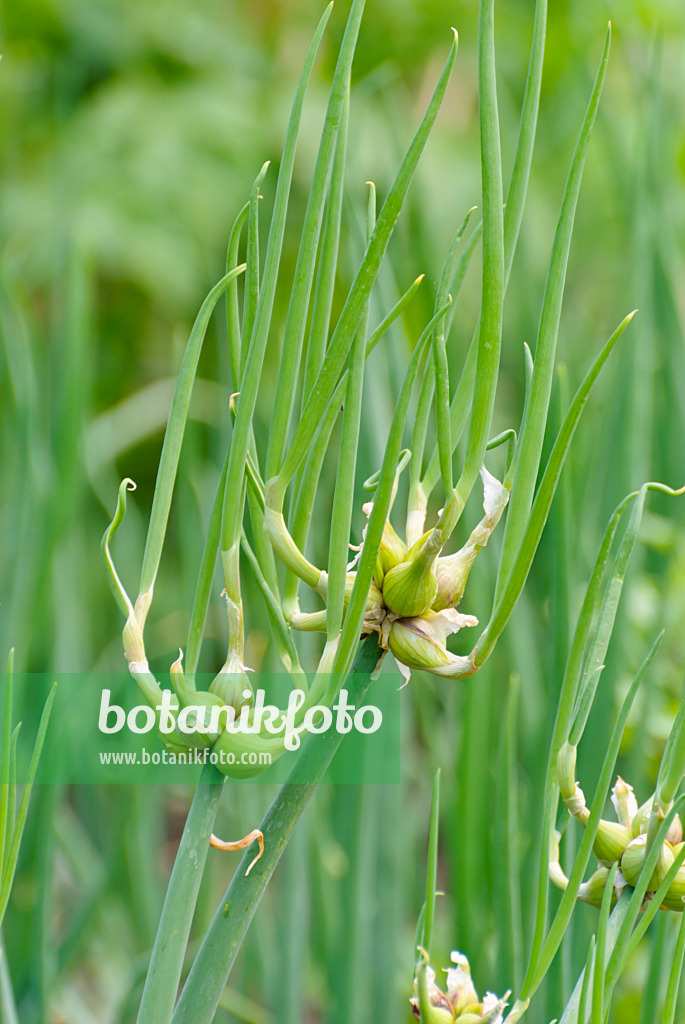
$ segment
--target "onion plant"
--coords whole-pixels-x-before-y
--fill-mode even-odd
[[[341,294],[337,269],[344,250],[350,75],[365,2],[352,0],[331,86],[304,217],[296,228],[288,218],[293,170],[306,90],[331,11],[326,9],[304,60],[275,182],[264,164],[229,234],[225,273],[207,295],[193,326],[178,375],[157,474],[139,583],[131,596],[115,567],[111,547],[135,485],[126,478],[102,545],[107,573],[123,616],[124,657],[146,701],[158,712],[163,688],[148,662],[144,635],[163,551],[194,380],[210,317],[224,296],[231,400],[229,429],[197,581],[187,637],[179,637],[170,675],[179,707],[226,707],[252,714],[253,688],[246,649],[244,588],[257,586],[271,626],[270,640],[291,685],[306,692],[297,722],[314,706],[331,705],[342,686],[358,708],[382,659],[391,656],[407,681],[413,671],[432,673],[437,687],[478,686],[477,674],[492,654],[523,592],[577,426],[596,381],[633,317],[629,311],[606,341],[596,338],[596,354],[558,421],[550,414],[565,281],[580,185],[608,64],[611,31],[607,31],[561,199],[534,347],[519,351],[527,379],[521,422],[494,429],[507,283],[514,263],[531,168],[541,88],[547,0],[537,0],[518,140],[511,168],[502,168],[494,40],[494,0],[480,2],[478,45],[481,193],[457,225],[428,302],[433,311],[405,349],[392,344],[392,327],[406,318],[418,293],[430,292],[429,276],[402,282],[376,322],[386,252],[458,59],[456,32],[423,117],[382,203],[369,183],[363,246],[350,286]],[[510,982],[514,1001],[506,1020],[520,1020],[550,969],[579,897],[599,907],[596,941],[562,1019],[604,1021],[614,986],[647,923],[661,905],[681,910],[683,852],[673,847],[677,787],[683,772],[683,712],[676,718],[651,807],[642,813],[643,832],[625,812],[631,789],[619,781],[614,789],[620,821],[612,828],[601,817],[628,710],[656,649],[638,672],[613,730],[589,809],[574,778],[575,754],[594,701],[647,491],[664,485],[648,484],[624,500],[610,521],[584,601],[562,681],[544,788],[536,918],[525,975]],[[197,950],[180,993],[191,925],[225,776],[256,774],[239,760],[244,753],[285,754],[286,735],[238,734],[200,724],[195,734],[161,735],[170,750],[193,746],[236,754],[234,764],[203,769],[174,864],[140,1003],[138,1024],[210,1024],[253,915],[297,822],[341,741],[340,735],[310,736],[262,823],[245,822],[246,839],[220,845],[247,851]],[[424,1021],[502,1021],[509,995],[479,997],[464,954],[456,954],[443,992],[430,966],[436,887],[438,788],[436,783],[430,836],[427,897],[417,932],[415,1012]],[[367,359],[380,344],[403,377],[382,434],[377,471],[363,483],[370,501],[360,508],[358,471]],[[198,663],[217,561],[224,577],[226,653],[207,690],[199,687]],[[481,312],[468,351],[454,351],[452,329],[467,268],[481,248]],[[481,626],[468,610],[472,567],[496,530],[502,534],[488,620]],[[571,871],[564,875],[556,852],[559,795],[585,828]],[[331,507],[327,559],[318,565],[310,551],[312,524],[326,507]],[[298,238],[292,281],[281,274],[286,231]],[[550,849],[552,878],[565,891],[550,925],[547,914]],[[260,220],[260,197],[270,188],[274,208],[266,231]],[[455,653],[446,638],[463,629],[476,638]],[[321,467],[331,452],[336,466],[333,488],[327,491]],[[684,942],[681,931],[673,957],[672,1007]],[[593,849],[600,865],[589,881],[582,881]],[[301,633],[320,633],[319,647],[300,641]],[[483,516],[468,498],[482,489]],[[653,898],[638,921],[647,892]],[[268,415],[268,435],[258,425]]]

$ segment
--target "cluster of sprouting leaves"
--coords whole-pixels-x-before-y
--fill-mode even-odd
[[[452,654],[445,645],[446,637],[464,627],[477,626],[477,618],[457,611],[473,563],[499,521],[508,500],[508,490],[483,467],[481,471],[484,487],[484,517],[471,533],[465,545],[452,555],[441,556],[443,537],[440,526],[414,536],[423,525],[414,517],[408,521],[406,543],[396,532],[388,518],[385,523],[362,622],[361,635],[376,634],[382,652],[392,651],[401,672],[408,682],[411,669],[421,669],[449,679],[464,678],[476,671],[470,659]],[[293,612],[289,622],[296,630],[326,630],[327,611],[309,613]],[[303,557],[293,557],[293,546],[286,543],[279,547],[295,572],[304,578],[312,567]],[[345,608],[354,585],[355,577],[354,567],[363,549],[362,543],[346,574]],[[328,586],[327,573],[320,572],[314,589],[325,599]],[[372,512],[373,502],[363,506],[367,517]]]
[[[365,251],[346,295],[335,295],[343,202],[351,67],[364,2],[353,1],[336,66],[282,331],[275,330],[274,312],[295,151],[306,86],[330,11],[326,11],[313,40],[297,90],[280,166],[264,259],[260,254],[259,200],[268,165],[262,168],[230,234],[225,275],[210,292],[195,322],[180,370],[162,451],[137,599],[131,601],[114,567],[109,545],[125,514],[129,479],[122,483],[115,515],[102,543],[115,598],[125,615],[124,648],[130,671],[153,709],[160,707],[162,690],[146,659],[144,632],[159,567],[193,384],[208,321],[220,296],[226,293],[232,425],[203,552],[184,658],[174,661],[170,677],[180,706],[249,708],[253,699],[246,661],[242,579],[246,572],[259,587],[269,616],[275,648],[293,683],[307,692],[299,720],[311,706],[331,699],[353,665],[361,636],[377,638],[374,661],[390,650],[403,673],[420,668],[451,680],[472,676],[489,658],[524,588],[579,419],[597,377],[633,315],[625,317],[602,348],[566,410],[543,463],[566,272],[579,189],[608,61],[609,32],[569,170],[552,249],[534,354],[524,348],[526,388],[520,427],[491,437],[502,341],[504,297],[518,239],[532,157],[544,50],[546,3],[538,0],[519,141],[506,196],[503,189],[495,81],[493,1],[480,3],[479,78],[482,176],[482,219],[462,246],[471,210],[456,231],[435,290],[433,315],[412,348],[390,423],[380,469],[368,483],[374,494],[358,555],[350,562],[366,359],[413,298],[422,280],[413,281],[375,328],[370,329],[371,295],[415,170],[445,93],[456,54],[456,37],[424,117],[379,212],[374,185],[370,186]],[[610,523],[584,603],[562,686],[545,788],[545,830],[535,931],[528,970],[508,1021],[521,1018],[557,952],[577,897],[587,894],[583,877],[593,845],[603,840],[599,803],[583,808],[572,780],[571,804],[585,825],[584,837],[552,926],[547,925],[547,858],[558,804],[557,756],[577,748],[593,701],[647,489],[647,485],[621,503]],[[479,1001],[464,960],[456,962],[442,991],[430,971],[428,954],[434,909],[437,842],[435,827],[426,903],[417,938],[416,992],[413,1004],[422,1020],[501,1021],[506,1001],[489,995]],[[507,508],[490,617],[467,656],[450,653],[445,638],[477,620],[458,608],[474,561]],[[644,845],[644,863],[633,872],[638,910],[667,839],[657,813],[650,815],[646,839],[632,835],[615,858],[600,857],[604,881],[596,957],[604,956],[618,865]],[[467,266],[482,241],[482,300],[479,320],[455,387],[447,354],[451,323]],[[195,689],[199,652],[218,559],[223,569],[227,623],[227,656],[207,691]],[[164,992],[176,992],[193,903],[184,900],[183,923],[172,944],[155,950],[140,1019],[144,1024]],[[341,419],[326,568],[311,563],[306,552],[324,460]],[[202,949],[173,1019],[184,1024],[198,995],[203,1001],[202,1020],[210,1021],[227,974]],[[269,751],[272,760],[285,750],[282,736],[199,730],[163,737],[168,744],[216,746],[228,752]],[[263,451],[254,427],[269,339],[283,333],[269,434]],[[632,900],[608,975],[595,969],[593,997],[601,1009],[638,934]],[[479,475],[484,485],[484,517],[456,552],[449,547]],[[312,682],[301,665],[296,632],[325,632],[325,640]],[[610,741],[596,800],[604,797],[632,697],[630,693]],[[238,883],[231,899],[259,898],[264,885],[254,875],[274,869],[277,852],[246,882]],[[485,467],[486,451],[506,442],[509,448],[502,484]],[[683,858],[675,853],[646,915],[665,897]],[[325,608],[304,612],[299,605],[302,582],[321,598]],[[286,823],[279,803],[273,820],[286,837],[304,803],[294,802]],[[409,466],[403,531],[397,527],[400,473]],[[624,510],[632,503],[631,514],[613,562],[609,556]],[[438,491],[442,509],[427,528],[429,504]],[[432,416],[437,439],[432,452],[425,449]],[[663,791],[653,805],[674,817]],[[407,424],[414,392],[418,391],[412,429]],[[247,774],[238,757],[227,771]],[[588,960],[583,993],[596,960]],[[190,868],[180,855],[179,877]],[[241,305],[237,279],[245,274]],[[238,263],[245,227],[244,263]],[[459,442],[464,455],[455,474]]]
[[[382,464],[370,485],[374,492],[363,542],[353,566],[349,562],[366,358],[413,297],[422,279],[412,283],[374,330],[369,327],[371,293],[416,166],[444,96],[456,54],[456,38],[425,115],[379,212],[373,185],[368,203],[366,248],[336,322],[332,323],[343,197],[351,64],[364,3],[359,0],[352,5],[333,81],[307,207],[286,318],[268,440],[260,453],[253,426],[272,323],[294,157],[305,88],[330,10],[324,15],[309,51],[297,91],[281,161],[265,255],[260,257],[259,198],[268,165],[262,168],[230,234],[225,275],[210,292],[193,327],[179,375],[162,452],[137,598],[131,601],[113,565],[109,542],[123,519],[130,480],[121,485],[116,514],[105,535],[103,549],[114,594],[125,615],[124,646],[130,670],[153,709],[160,705],[161,689],[148,666],[143,637],[163,545],[192,388],[209,317],[220,296],[226,291],[233,423],[201,563],[184,660],[173,663],[172,680],[179,705],[232,706],[236,712],[251,701],[240,579],[246,571],[259,585],[269,614],[275,647],[294,684],[308,691],[297,721],[313,706],[330,699],[352,664],[361,635],[375,633],[382,651],[391,650],[405,675],[414,667],[451,679],[473,675],[489,657],[523,589],[579,418],[594,382],[631,317],[625,318],[601,351],[570,405],[541,473],[565,275],[578,190],[606,67],[608,39],[571,165],[552,253],[534,360],[526,348],[527,390],[521,429],[490,436],[501,349],[504,294],[519,231],[532,152],[541,62],[541,25],[537,22],[521,137],[505,205],[496,114],[491,5],[483,4],[481,39],[482,220],[462,247],[471,210],[456,230],[436,290],[433,315],[413,349],[391,421]],[[468,655],[453,655],[446,646],[447,635],[478,622],[458,608],[471,566],[510,501],[490,619]],[[451,383],[446,344],[465,271],[482,238],[483,298],[480,318],[456,388]],[[224,573],[228,639],[226,660],[207,692],[196,690],[195,676],[217,558]],[[342,411],[327,568],[312,565],[305,553],[323,461]],[[199,733],[194,743],[269,752],[272,760],[284,750],[282,736]],[[460,549],[450,553],[450,542],[479,474],[485,483],[484,517]],[[327,638],[311,685],[302,667],[293,630],[323,630]],[[404,537],[390,522],[402,466],[410,465]],[[484,467],[485,451],[505,442],[510,452],[502,485]],[[302,613],[298,599],[302,581],[326,602],[321,612]],[[416,380],[420,383],[409,449],[401,449]],[[428,502],[440,486],[443,506],[434,525],[426,529]],[[453,477],[456,447],[467,432],[460,475]],[[437,440],[433,452],[426,451],[429,421],[434,414]],[[165,742],[182,746],[189,738],[173,734]],[[245,224],[245,263],[237,263]],[[236,279],[244,273],[242,308]]]

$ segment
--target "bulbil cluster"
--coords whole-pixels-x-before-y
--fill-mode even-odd
[[[472,980],[468,958],[456,950],[450,954],[452,965],[444,969],[446,980],[445,989],[438,988],[434,971],[426,962],[419,967],[414,985],[414,993],[410,999],[414,1016],[424,1024],[495,1024],[502,1024],[504,1010],[509,992],[501,999],[492,993],[486,993],[482,1001],[478,996]],[[423,986],[423,995],[419,992]]]
[[[484,516],[459,551],[445,557],[442,553],[444,541],[439,525],[424,533],[409,546],[398,534],[390,522],[386,521],[366,605],[362,635],[378,633],[380,648],[393,654],[404,677],[408,681],[411,669],[424,670],[446,678],[462,678],[472,674],[475,670],[470,658],[453,654],[446,648],[446,637],[464,628],[478,625],[477,617],[456,611],[465,589],[469,573],[478,554],[486,545],[508,502],[509,491],[483,467],[481,473],[484,489]],[[292,612],[289,622],[294,629],[321,631],[326,630],[326,610],[312,613]],[[355,581],[354,569],[364,544],[357,548],[357,556],[348,567],[345,592],[345,608]],[[328,584],[326,573],[320,572],[313,588],[325,599]],[[289,545],[287,563],[297,571],[297,562]],[[367,516],[371,514],[372,502],[362,507]],[[280,552],[284,543],[276,541],[275,546]]]
[[[617,817],[617,822],[601,819],[592,850],[600,865],[589,879],[580,886],[578,898],[599,908],[612,865],[619,864],[619,870],[615,874],[613,904],[626,885],[636,886],[648,852],[648,831],[651,819],[655,813],[653,796],[639,807],[632,787],[619,776],[612,790],[611,801]],[[565,744],[560,751],[558,761],[558,776],[561,795],[571,815],[585,827],[590,816],[583,792],[573,777],[575,765],[575,748]],[[656,863],[647,885],[646,902],[651,900],[683,847],[683,828],[679,817],[676,813],[660,847]],[[685,905],[685,864],[678,869],[661,903],[663,909],[682,912]],[[559,888],[565,891],[568,881],[559,863],[559,833],[555,832],[552,838],[550,854],[550,879]]]

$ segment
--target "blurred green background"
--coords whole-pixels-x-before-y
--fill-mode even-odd
[[[508,292],[496,429],[518,424],[522,399],[524,341],[533,344],[551,242],[566,172],[609,18],[615,30],[609,73],[586,170],[575,230],[560,343],[571,392],[611,328],[633,307],[641,311],[594,395],[579,431],[554,513],[520,608],[489,667],[465,685],[416,676],[403,696],[405,778],[401,787],[323,788],[294,839],[254,925],[218,1020],[353,1022],[406,1021],[413,966],[413,930],[421,904],[430,785],[435,766],[443,766],[443,831],[438,922],[444,964],[455,947],[470,956],[478,991],[516,987],[532,918],[540,769],[569,634],[603,525],[621,496],[647,479],[685,483],[685,348],[684,343],[685,11],[676,0],[644,3],[573,0],[551,3],[538,139],[520,245]],[[321,4],[306,0],[101,2],[97,0],[20,0],[2,10],[0,200],[3,246],[0,267],[0,654],[14,644],[18,669],[36,672],[121,670],[120,622],[101,567],[98,545],[124,474],[138,481],[132,513],[118,544],[123,575],[134,586],[174,375],[196,310],[222,270],[228,232],[264,159],[274,162],[262,189],[266,224],[292,93]],[[22,1022],[131,1022],[189,793],[185,790],[39,787],[5,933]],[[460,32],[460,52],[451,86],[391,246],[386,288],[428,275],[396,344],[408,348],[432,310],[433,292],[453,230],[480,193],[475,2],[369,0],[355,62],[342,283],[359,251],[365,180],[375,180],[382,200],[443,62],[453,24]],[[661,624],[669,629],[653,682],[639,706],[620,767],[644,798],[681,684],[685,642],[685,506],[652,496],[640,555],[634,565],[580,768],[588,790],[616,699]],[[167,667],[186,628],[199,553],[227,423],[228,362],[220,315],[208,335],[148,639],[152,664]],[[348,9],[338,0],[314,73],[296,167],[279,306],[282,313],[332,70]],[[505,177],[513,156],[532,24],[532,1],[515,0],[497,5],[499,96]],[[555,1017],[584,958],[595,911],[579,906],[574,935],[530,1014],[531,1023]],[[391,360],[380,354],[366,389],[367,430],[360,479],[375,469],[397,384]],[[503,711],[513,674],[521,680],[516,773],[521,802],[515,831],[498,817],[503,775]],[[274,795],[265,787],[229,787],[220,831],[243,835]],[[499,850],[512,842],[522,860],[523,937],[502,903]],[[480,284],[474,264],[457,315],[449,350],[456,375],[477,316]],[[234,865],[212,855],[196,925],[197,942]],[[251,664],[270,664],[265,616],[248,592]],[[487,616],[494,558],[488,550],[464,608]],[[639,1020],[640,957],[620,994],[620,1021]],[[208,626],[206,669],[219,668],[224,641],[219,608]],[[266,423],[273,380],[265,376],[260,416]],[[30,730],[39,712],[28,700],[21,714]]]

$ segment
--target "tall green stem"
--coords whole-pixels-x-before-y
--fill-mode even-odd
[[[138,1017],[138,1024],[167,1024],[171,1021],[197,898],[214,822],[225,777],[213,765],[205,765],[188,816],[170,879],[148,970]]]
[[[336,731],[330,730],[324,734],[310,736],[287,780],[267,812],[260,826],[264,836],[264,854],[249,875],[244,876],[249,860],[245,857],[236,871],[211,923],[190,972],[173,1017],[173,1024],[211,1024],[224,988],[253,916],[296,824],[338,748],[343,736]],[[380,652],[375,639],[370,637],[361,646],[346,681],[348,704],[359,707],[370,685],[370,674],[377,662]]]

